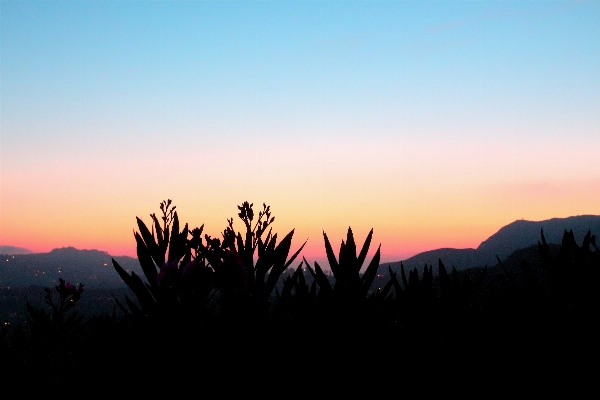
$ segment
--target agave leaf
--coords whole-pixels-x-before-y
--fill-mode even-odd
[[[154,230],[156,231],[156,236],[158,240],[158,246],[165,252],[167,247],[167,243],[165,243],[165,239],[164,236],[163,231],[158,220],[154,214],[152,214],[154,226]]]
[[[377,273],[379,265],[380,259],[380,245],[377,251],[374,256],[366,270],[361,280],[361,284],[363,293],[363,296],[367,294]]]
[[[296,271],[295,276],[297,273],[297,293],[303,297],[303,298],[307,296],[309,292],[309,290],[304,274],[302,270],[302,263],[303,265],[302,261],[301,263]]]
[[[401,261],[400,265],[401,271],[401,276],[403,285],[405,290],[408,289],[408,284],[405,272],[402,261]]]
[[[308,240],[308,238],[301,247],[294,253],[290,259],[286,262],[285,267],[286,268],[293,262],[302,250],[306,244]]]
[[[370,245],[373,235],[373,229],[371,229],[367,237],[359,255],[357,261],[357,267],[355,267],[359,270],[356,272],[359,272],[366,258]]]
[[[449,296],[451,288],[449,276],[447,271],[444,265],[441,260],[442,259],[438,259],[438,269],[439,273],[440,287],[441,295],[444,296]]]
[[[151,286],[155,287],[157,285],[156,281],[157,277],[157,267],[141,236],[136,231],[135,237],[137,244],[137,248],[136,246],[138,260],[143,272]]]
[[[131,280],[132,284],[131,288],[143,309],[147,311],[147,312],[153,310],[155,306],[155,301],[154,299],[138,275],[133,272],[131,274]]]
[[[117,261],[112,258],[112,260],[113,266],[121,278],[127,285],[130,288],[132,288],[132,284],[133,285],[131,276],[119,265]]]
[[[334,253],[328,238],[325,232],[323,231],[324,238],[327,257],[330,265],[330,268],[334,275],[337,281],[345,281],[343,273],[340,269],[338,262],[335,257]]]
[[[278,234],[276,233],[272,235],[271,236],[268,243],[268,249],[269,247],[271,252],[273,252],[277,245],[277,238]]]
[[[144,285],[150,293],[155,299],[159,299],[158,298],[160,294],[160,287],[157,286],[153,287],[148,283],[144,282]]]
[[[305,265],[306,265],[309,270],[310,273],[314,280],[315,278],[316,280],[316,275],[314,271],[310,266],[306,260],[304,256],[303,258],[303,261]]]
[[[293,256],[287,264],[286,261],[291,245],[292,238],[295,230],[293,228],[276,247],[273,252],[273,266],[271,267],[269,275],[267,279],[265,295],[268,297],[275,286],[277,281],[281,275],[302,249],[304,245]]]
[[[393,283],[394,289],[396,293],[396,298],[399,299],[404,297],[404,293],[397,278],[397,276],[396,272],[392,271],[391,267],[389,265],[388,267],[390,275],[390,281]]]
[[[272,228],[269,228],[269,231],[264,241],[265,245],[269,243],[272,238]]]
[[[272,249],[267,248],[258,258],[255,267],[256,278],[256,282],[264,282],[266,274],[273,264],[273,255]]]
[[[188,247],[186,247],[185,252],[185,254],[181,262],[181,265],[186,266],[191,260],[192,255],[191,253],[191,249]]]
[[[359,272],[357,268],[356,246],[351,228],[349,226],[346,242],[342,241],[340,248],[339,263],[341,271],[345,274],[346,284],[350,281],[355,279]]]
[[[259,256],[255,267],[256,275],[256,282],[264,282],[264,279],[269,270],[273,267],[275,261],[274,258],[276,239],[276,233],[271,239],[266,246],[262,257]]]
[[[191,252],[189,247],[187,238],[189,233],[188,228],[188,224],[186,223],[182,231],[174,235],[171,240],[169,252],[169,261],[178,261],[185,257],[189,254],[191,258]]]
[[[331,284],[321,268],[317,262],[316,261],[314,262],[315,268],[314,276],[320,288],[321,292],[327,293],[331,293],[333,290]],[[312,268],[310,271],[311,271],[312,274]]]
[[[387,299],[391,289],[394,285],[394,282],[390,279],[386,284],[379,294],[379,299],[378,306],[380,305]]]
[[[161,249],[155,241],[154,236],[150,232],[143,221],[140,218],[136,217],[137,222],[140,232],[142,238],[151,256],[154,260],[157,266],[162,266],[165,261],[165,257],[164,250]]]
[[[344,240],[341,241],[338,257],[338,264],[340,265],[340,269],[344,274],[349,275],[348,264],[346,250],[346,245]]]
[[[346,249],[347,256],[350,263],[350,267],[355,265],[357,261],[356,248],[355,239],[354,241],[353,233],[350,227],[349,227],[347,232]]]
[[[262,238],[258,238],[257,244],[258,252],[258,258],[260,259],[263,255],[265,253],[266,247],[264,242],[263,242]]]

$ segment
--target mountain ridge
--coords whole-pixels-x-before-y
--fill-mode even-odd
[[[387,267],[398,268],[401,262],[406,269],[412,270],[416,267],[419,272],[423,271],[425,265],[436,265],[441,258],[445,266],[450,268],[454,267],[458,270],[462,270],[475,267],[493,266],[497,264],[497,258],[504,260],[516,251],[525,248],[535,245],[541,240],[542,229],[546,240],[550,244],[560,244],[565,231],[572,230],[577,241],[582,240],[588,230],[593,234],[600,233],[600,215],[585,214],[561,218],[553,218],[540,221],[516,220],[502,227],[495,233],[485,240],[476,248],[440,248],[419,253],[405,260],[386,263],[381,265],[387,272]]]
[[[422,271],[425,265],[437,265],[440,258],[446,267],[461,270],[476,267],[492,266],[497,264],[497,257],[503,260],[518,250],[535,245],[540,240],[542,228],[548,244],[560,244],[565,230],[573,230],[576,240],[581,240],[589,229],[593,234],[600,231],[600,215],[582,215],[538,221],[516,220],[502,227],[495,233],[485,240],[476,248],[440,248],[426,251],[401,261],[381,263],[380,270],[385,273],[389,266],[396,270],[402,263],[406,269]],[[138,275],[143,276],[138,260],[128,256],[111,256],[108,252],[94,249],[77,249],[70,246],[54,249],[46,253],[8,254],[0,253],[0,287],[33,286],[53,287],[60,276],[73,283],[82,283],[88,287],[123,287],[124,284],[114,269],[111,261],[112,257],[124,268],[129,271],[135,271]]]
[[[16,246],[8,245],[0,245],[0,255],[12,255],[25,254],[29,254],[33,253],[32,251],[26,248]]]

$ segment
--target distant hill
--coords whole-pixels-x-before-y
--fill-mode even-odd
[[[503,261],[515,251],[535,245],[541,238],[542,228],[547,242],[553,244],[560,244],[565,230],[573,230],[576,241],[581,242],[589,229],[594,234],[600,235],[600,215],[584,215],[564,218],[556,218],[540,221],[517,220],[503,227],[497,232],[484,241],[475,249],[470,248],[462,249],[444,248],[423,252],[402,261],[406,270],[417,268],[421,273],[425,264],[434,266],[434,274],[439,258],[447,268],[455,267],[458,271],[474,267],[492,266],[497,264],[497,256]],[[388,265],[394,269],[399,268],[400,261],[391,263],[382,264],[382,272],[387,271]]]
[[[502,260],[516,250],[522,248],[537,244],[541,237],[540,231],[543,229],[546,242],[560,244],[565,230],[572,230],[577,241],[581,241],[589,230],[594,234],[600,235],[600,216],[594,215],[583,215],[564,218],[556,218],[540,221],[534,221],[518,220],[501,228],[499,231],[480,244],[477,250],[482,253],[497,254]]]
[[[93,250],[79,250],[72,247],[51,250],[47,253],[19,254],[2,254],[0,260],[0,288],[30,286],[54,287],[58,282],[58,278],[62,278],[74,284],[81,283],[88,288],[105,288],[126,287],[114,269],[111,259],[112,257],[126,270],[142,274],[137,259],[125,256],[118,256],[114,257],[103,251]]]
[[[0,245],[0,255],[8,255],[25,254],[29,254],[33,252],[25,248],[13,246],[4,245]]]

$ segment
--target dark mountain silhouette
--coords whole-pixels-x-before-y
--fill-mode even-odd
[[[518,220],[502,228],[496,233],[486,240],[481,243],[477,249],[480,252],[497,254],[501,259],[505,258],[517,249],[523,248],[536,244],[540,239],[540,232],[542,228],[546,239],[548,243],[560,244],[565,230],[573,230],[576,240],[581,240],[590,229],[593,234],[600,234],[600,216],[594,215],[584,215],[564,218],[557,218],[541,221],[534,221]]]
[[[142,273],[137,259],[125,256],[113,257],[106,252],[95,250],[79,250],[72,247],[51,250],[47,253],[40,253],[13,255],[0,255],[0,288],[30,286],[54,287],[60,277],[73,284],[82,283],[87,289],[98,288],[111,288],[126,287],[114,269],[111,261],[112,257],[126,270]]]
[[[20,247],[14,246],[4,245],[0,245],[0,255],[11,255],[24,254],[28,254],[32,253],[32,251],[28,249]]]
[[[563,218],[556,218],[540,221],[517,220],[505,226],[480,244],[477,249],[468,248],[462,249],[444,248],[423,252],[402,261],[406,271],[416,268],[421,273],[425,264],[434,266],[434,273],[436,273],[439,258],[447,268],[455,267],[458,271],[474,267],[493,266],[497,264],[497,257],[503,260],[518,250],[536,245],[541,237],[541,230],[543,229],[546,240],[549,244],[560,244],[565,230],[573,230],[576,240],[582,240],[589,229],[594,234],[600,234],[600,215],[582,215]],[[399,268],[400,262],[393,262],[380,265],[380,271],[385,272],[390,265],[394,269]]]

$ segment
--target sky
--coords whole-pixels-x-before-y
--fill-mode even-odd
[[[236,230],[244,227],[237,217],[237,205],[249,200],[256,210],[270,204],[280,238],[295,228],[292,252],[308,240],[302,254],[309,262],[325,260],[323,230],[337,251],[350,226],[360,246],[372,227],[374,232],[369,259],[381,243],[382,261],[399,261],[427,249],[476,247],[503,226],[520,218],[534,221],[600,212],[600,1],[34,1],[0,1],[0,244],[24,247],[40,253],[67,246],[135,256],[136,215],[148,223],[162,200],[172,199],[181,221],[193,228],[205,224],[205,232],[218,237],[232,216]]]

